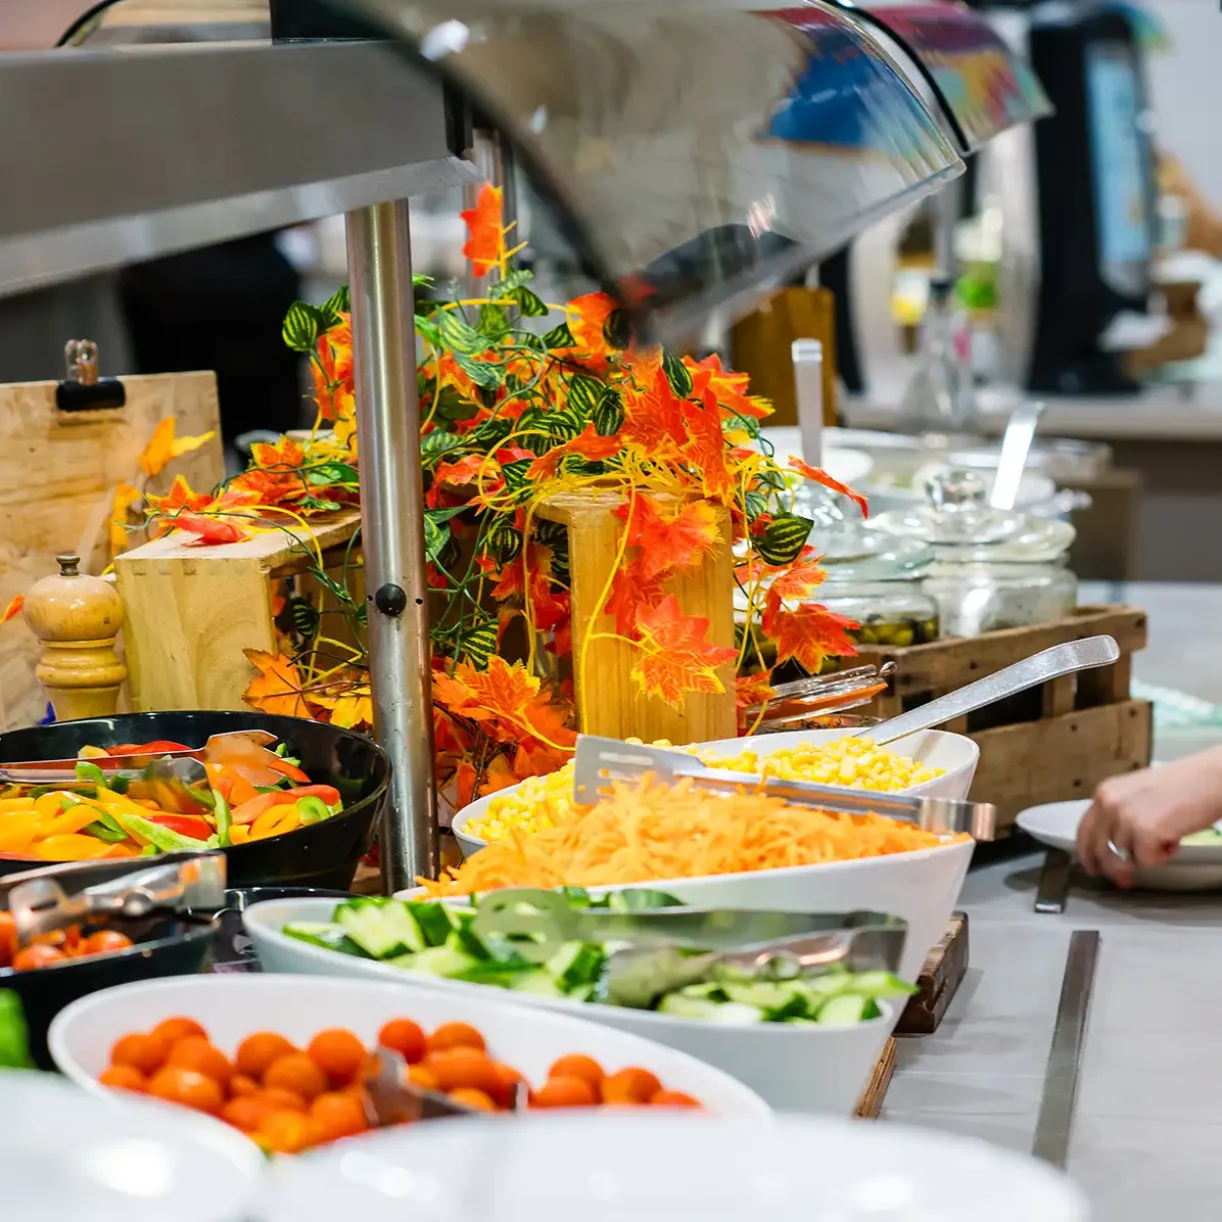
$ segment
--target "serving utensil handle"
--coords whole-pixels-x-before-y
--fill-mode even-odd
[[[1101,635],[1052,647],[881,724],[854,731],[853,736],[865,736],[882,745],[919,731],[932,728],[1050,680],[1072,673],[1116,663],[1120,656],[1119,646],[1111,636]]]

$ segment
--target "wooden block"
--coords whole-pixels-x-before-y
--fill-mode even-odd
[[[1077,675],[1066,675],[1044,684],[1041,693],[1043,717],[1053,717],[1062,715],[1073,711],[1077,695]]]
[[[870,1080],[859,1101],[854,1114],[859,1119],[877,1119],[881,1111],[887,1090],[893,1077],[896,1065],[896,1046],[894,1038],[888,1038],[883,1051],[874,1069]]]
[[[1032,805],[1088,797],[1100,782],[1111,776],[1149,766],[1152,746],[1152,706],[1147,701],[1128,701],[1073,712],[1056,718],[993,728],[972,735],[982,752],[970,795],[971,799],[996,803],[999,827],[1008,827],[1020,810]]]
[[[614,617],[604,613],[594,617],[615,566],[624,524],[612,511],[624,501],[618,491],[589,491],[552,497],[539,508],[538,516],[565,524],[568,528],[572,603],[573,670],[579,723],[585,732],[620,738],[635,736],[647,742],[661,738],[679,744],[735,737],[736,723],[733,663],[718,670],[723,693],[688,693],[678,710],[656,697],[645,696],[630,675],[638,650],[617,635]],[[684,614],[708,618],[707,640],[714,645],[734,646],[733,600],[733,563],[729,544],[731,527],[728,510],[716,507],[723,542],[694,573],[681,573],[664,584],[665,591],[675,595]]]
[[[916,1035],[932,1033],[937,1029],[966,973],[969,962],[969,934],[967,913],[954,913],[941,940],[930,952],[916,982],[920,992],[910,998],[895,1030],[897,1035]]]
[[[55,405],[56,381],[0,386],[0,432],[6,441],[0,455],[0,607],[56,569],[55,556],[61,552],[79,554],[85,571],[99,574],[109,562],[108,531],[114,489],[119,482],[141,483],[137,458],[162,418],[174,416],[178,435],[197,435],[219,428],[215,375],[205,372],[123,378],[127,399],[124,408],[80,413],[60,413]],[[33,673],[41,647],[19,619],[0,627],[0,731],[37,721],[44,713],[46,702]],[[184,474],[195,488],[211,488],[224,476],[223,457],[219,437],[181,458],[150,484],[153,492],[165,492],[176,473]]]
[[[276,637],[271,608],[271,578],[301,570],[305,563],[305,546],[327,553],[343,546],[359,526],[359,512],[347,511],[310,520],[313,543],[299,526],[257,534],[240,542],[208,547],[189,546],[180,535],[166,536],[116,558],[115,568],[127,618],[125,634],[133,708],[137,711],[161,709],[243,709],[242,694],[253,675],[243,649],[276,650]]]

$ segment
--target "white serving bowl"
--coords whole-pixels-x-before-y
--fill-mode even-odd
[[[497,1222],[726,1222],[762,1219],[867,1222],[1088,1222],[1086,1200],[1064,1174],[1032,1158],[971,1139],[905,1126],[806,1118],[778,1119],[769,1124],[717,1123],[694,1115],[662,1115],[636,1110],[622,1113],[531,1117],[510,1125],[490,1119],[391,1131],[276,1168],[264,1222],[333,1222],[337,1218],[359,1218],[364,1222],[469,1222],[496,1218]]]
[[[886,745],[897,755],[915,759],[923,764],[943,769],[943,775],[900,792],[907,795],[964,799],[968,796],[979,759],[979,749],[975,741],[966,736],[938,730],[916,732]],[[791,749],[811,743],[827,742],[856,733],[852,728],[790,731],[760,736],[754,739],[738,738],[713,741],[697,744],[701,750],[713,750],[729,756],[751,747],[765,753]],[[485,846],[485,840],[466,834],[464,830],[469,822],[483,818],[491,801],[518,790],[520,783],[471,802],[454,815],[451,828],[465,857]]]
[[[265,1179],[265,1161],[257,1147],[236,1131],[182,1107],[167,1115],[167,1106],[133,1096],[100,1090],[89,1095],[53,1074],[0,1070],[0,1217],[6,1222],[231,1222],[253,1216]]]
[[[775,1109],[850,1115],[898,1018],[898,1008],[884,1006],[884,1018],[847,1028],[788,1027],[778,1023],[749,1028],[726,1027],[647,1012],[506,992],[512,1003],[563,1009],[686,1051],[746,1082]],[[971,858],[972,844],[966,841],[912,853],[818,866],[653,883],[686,902],[708,907],[769,908],[802,912],[844,912],[863,909],[894,913],[909,921],[909,933],[898,974],[914,982],[930,948],[942,937]],[[306,944],[279,932],[286,923],[330,921],[335,901],[287,899],[257,904],[244,913],[245,925],[265,969],[271,972],[305,972],[396,980],[412,976],[401,969]],[[467,992],[489,988],[464,982],[436,980],[436,987]]]
[[[410,1017],[428,1031],[450,1020],[471,1023],[484,1034],[492,1055],[518,1068],[532,1083],[542,1084],[552,1063],[563,1054],[584,1053],[596,1058],[609,1073],[635,1065],[654,1071],[665,1087],[687,1092],[702,1102],[711,1114],[723,1117],[767,1117],[771,1110],[756,1094],[730,1076],[683,1053],[569,1013],[545,1012],[511,1004],[506,993],[475,986],[460,990],[435,987],[433,981],[399,972],[396,980],[322,979],[318,973],[302,975],[222,975],[147,981],[106,990],[84,997],[61,1011],[51,1026],[47,1042],[58,1069],[93,1093],[109,1094],[96,1080],[108,1064],[110,1047],[124,1033],[147,1030],[169,1016],[186,1015],[203,1024],[214,1043],[230,1056],[247,1034],[272,1029],[301,1047],[325,1027],[346,1027],[371,1046],[382,1025],[391,1018]]]

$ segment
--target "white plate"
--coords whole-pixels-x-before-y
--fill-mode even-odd
[[[6,1222],[212,1222],[239,1222],[251,1216],[265,1177],[265,1160],[255,1145],[241,1135],[195,1113],[128,1096],[87,1094],[52,1074],[0,1070],[0,1217]]]
[[[696,1117],[634,1113],[531,1118],[511,1124],[485,1120],[388,1132],[282,1166],[274,1180],[265,1222],[334,1222],[338,1218],[358,1218],[365,1222],[619,1222],[741,1222],[750,1219],[808,1219],[823,1222],[1088,1222],[1085,1199],[1064,1175],[1031,1158],[968,1139],[895,1125],[791,1118],[764,1124],[713,1123]]]
[[[1174,861],[1166,865],[1136,871],[1134,886],[1148,889],[1181,891],[1206,890],[1222,887],[1222,840],[1217,846],[1189,845],[1181,848]],[[1087,799],[1041,805],[1026,809],[1017,816],[1017,824],[1025,832],[1048,846],[1074,853],[1078,827],[1090,804]]]
[[[887,748],[897,755],[914,759],[923,764],[943,769],[943,774],[930,781],[899,791],[907,795],[964,799],[968,796],[979,759],[979,746],[969,737],[944,731],[928,730],[909,735],[888,744]],[[740,738],[712,741],[694,744],[701,749],[719,752],[727,756],[736,755],[749,747],[765,754],[821,742],[829,742],[857,732],[851,728],[791,731],[760,736],[754,739]],[[465,834],[464,829],[468,822],[483,818],[491,801],[517,791],[523,781],[469,803],[455,814],[451,827],[465,857],[483,847],[488,842]],[[848,790],[856,795],[865,791]]]
[[[532,1083],[541,1084],[551,1064],[562,1055],[581,1052],[595,1057],[609,1073],[635,1064],[652,1070],[666,1086],[692,1094],[714,1115],[758,1118],[771,1114],[766,1104],[743,1084],[683,1053],[568,1013],[544,1012],[511,1004],[503,991],[472,986],[462,991],[439,988],[436,981],[399,972],[397,980],[322,979],[319,975],[246,975],[206,976],[142,982],[102,991],[76,1001],[53,1020],[47,1042],[59,1070],[88,1090],[108,1094],[95,1078],[106,1067],[111,1044],[126,1032],[144,1030],[171,1016],[184,1015],[203,1023],[214,1043],[231,1057],[243,1037],[260,1030],[277,1031],[301,1047],[322,1028],[346,1027],[370,1045],[382,1025],[391,1018],[410,1017],[428,1031],[449,1020],[471,1023],[484,1034],[492,1055],[517,1067]]]

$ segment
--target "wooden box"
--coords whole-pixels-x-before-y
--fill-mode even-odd
[[[942,727],[971,736],[979,745],[981,756],[970,798],[997,804],[1000,829],[1008,829],[1019,811],[1034,804],[1088,797],[1106,777],[1148,766],[1152,754],[1152,717],[1149,702],[1130,699],[1132,654],[1146,646],[1147,616],[1139,608],[1113,607],[1081,607],[1064,620],[1023,628],[996,631],[977,638],[951,639],[905,648],[862,645],[859,651],[862,662],[895,662],[898,669],[887,691],[876,697],[866,712],[886,719],[1057,644],[1101,634],[1114,636],[1122,653],[1114,666],[1063,677]]]
[[[136,711],[187,709],[246,709],[241,695],[255,674],[242,651],[248,648],[277,653],[277,635],[272,612],[272,580],[301,572],[306,566],[307,547],[321,549],[325,567],[342,564],[347,545],[361,523],[357,510],[310,518],[312,540],[300,527],[261,532],[237,543],[195,547],[178,534],[164,536],[115,558],[115,569],[126,617],[125,635],[132,707]]]
[[[56,381],[0,386],[0,433],[5,438],[0,458],[0,609],[43,577],[56,571],[56,554],[77,553],[86,572],[100,573],[110,561],[108,538],[115,487],[121,482],[142,485],[138,458],[161,419],[173,415],[178,436],[196,435],[219,429],[215,374],[199,373],[123,377],[127,401],[123,408],[66,413],[56,409]],[[0,731],[36,722],[44,715],[46,699],[33,674],[41,647],[20,617],[0,627]],[[195,488],[210,488],[224,476],[220,437],[179,459],[151,483],[152,492],[165,492],[176,473],[184,474]]]

